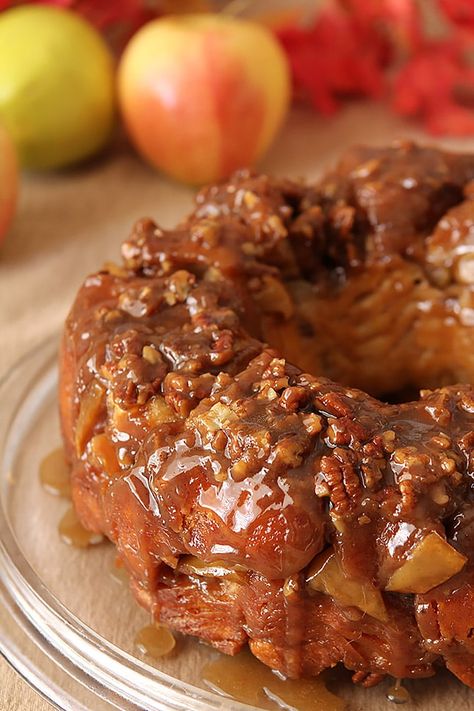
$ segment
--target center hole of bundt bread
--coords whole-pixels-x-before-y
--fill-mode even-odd
[[[418,399],[420,389],[439,387],[460,382],[471,382],[474,378],[474,355],[470,346],[472,330],[465,310],[457,314],[450,313],[445,293],[415,264],[399,259],[351,274],[342,284],[318,286],[304,280],[290,280],[282,283],[289,299],[282,304],[280,313],[264,313],[262,320],[263,339],[305,372],[324,376],[346,385],[359,388],[377,398],[394,403]],[[274,294],[273,307],[283,297]]]
[[[420,391],[424,387],[416,387],[406,387],[401,389],[397,391],[385,393],[378,395],[379,399],[389,404],[399,404],[414,401],[419,399],[420,395]]]
[[[474,380],[474,362],[472,334],[474,323],[474,249],[473,245],[474,193],[474,158],[403,143],[387,149],[357,147],[348,151],[336,169],[328,173],[314,189],[293,189],[297,200],[287,188],[287,233],[266,255],[264,260],[279,272],[273,283],[269,276],[258,296],[263,314],[262,322],[263,338],[302,370],[363,390],[376,397],[396,402],[418,397],[419,390]]]

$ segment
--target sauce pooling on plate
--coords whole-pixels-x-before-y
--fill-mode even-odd
[[[213,690],[239,701],[259,708],[272,709],[291,709],[291,711],[342,711],[345,707],[344,701],[333,694],[327,689],[321,677],[294,680],[282,678],[252,656],[249,651],[245,651],[234,657],[222,656],[205,667],[202,674],[204,682]]]
[[[41,461],[39,474],[41,483],[45,490],[52,494],[66,498],[71,498],[70,471],[65,456],[63,448],[60,447],[52,451]]]
[[[88,530],[84,528],[80,522],[74,509],[70,507],[63,516],[58,525],[58,531],[61,538],[66,544],[79,548],[85,548],[102,542],[103,536]]]
[[[397,679],[394,685],[387,690],[386,698],[391,702],[398,705],[402,705],[408,703],[411,699],[410,695],[407,689],[401,685],[401,679]]]
[[[41,461],[39,475],[41,483],[46,491],[54,495],[71,499],[70,471],[63,448],[59,447],[51,452]],[[80,548],[85,548],[103,541],[103,535],[89,531],[81,524],[72,505],[65,512],[58,525],[58,531],[61,538],[66,544]]]
[[[140,652],[154,658],[158,658],[168,654],[176,647],[176,641],[170,630],[165,626],[158,624],[146,626],[139,631],[135,638],[135,645]]]

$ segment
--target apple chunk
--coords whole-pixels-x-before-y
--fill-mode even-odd
[[[385,588],[388,591],[406,593],[416,593],[423,594],[449,579],[461,570],[468,559],[456,550],[436,532],[431,532],[426,536],[410,551],[409,556],[391,576]]]
[[[388,618],[387,613],[381,592],[372,584],[368,581],[362,582],[348,578],[344,572],[340,562],[334,552],[325,552],[314,560],[308,570],[306,581],[308,586],[313,590],[327,594],[342,606],[354,606],[375,618],[385,622]]]
[[[75,442],[77,457],[81,456],[85,446],[91,437],[100,413],[105,404],[105,391],[98,381],[94,379],[88,384],[81,401],[80,408],[76,423],[75,436]]]
[[[233,581],[242,583],[245,579],[245,568],[239,565],[235,566],[229,565],[225,562],[220,560],[216,560],[211,563],[207,563],[192,555],[185,555],[180,558],[177,568],[178,571],[187,575],[195,575],[205,577],[211,577],[226,578]]]

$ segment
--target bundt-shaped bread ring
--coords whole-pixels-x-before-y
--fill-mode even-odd
[[[474,158],[403,143],[387,149],[360,148],[349,151],[337,168],[314,186],[240,172],[229,182],[202,190],[190,217],[173,231],[160,230],[151,220],[141,220],[122,247],[123,265],[111,265],[85,280],[66,323],[61,356],[60,404],[65,444],[71,461],[74,504],[85,527],[106,534],[115,544],[129,572],[136,597],[158,619],[234,655],[247,641],[256,657],[290,677],[315,674],[340,662],[355,672],[355,680],[370,685],[387,673],[400,678],[430,676],[443,661],[462,681],[474,687],[474,388],[468,384],[474,380],[474,182]],[[420,400],[387,405],[418,388]]]

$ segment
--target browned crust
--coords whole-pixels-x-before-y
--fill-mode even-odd
[[[341,661],[369,684],[387,672],[400,677],[430,675],[435,661],[442,661],[466,683],[472,684],[471,616],[471,505],[474,393],[470,385],[441,387],[447,382],[469,381],[474,375],[471,308],[474,274],[471,268],[474,159],[404,144],[388,149],[355,149],[315,187],[240,173],[228,183],[202,190],[190,218],[168,233],[143,219],[122,247],[123,265],[109,267],[86,280],[67,319],[61,357],[60,403],[65,444],[73,465],[73,498],[83,524],[110,537],[128,567],[137,599],[170,626],[203,638],[226,653],[234,653],[248,640],[256,657],[289,675],[314,674]],[[311,591],[305,581],[308,565],[326,546],[332,546],[347,579],[383,592],[408,555],[428,534],[438,534],[468,559],[462,571],[448,581],[462,591],[452,601],[438,600],[438,588],[421,595],[382,592],[387,618],[379,619],[326,593]],[[355,384],[376,393],[423,386],[442,386],[413,402],[389,406],[354,388]],[[189,555],[235,569],[232,580],[181,573],[182,556]]]

